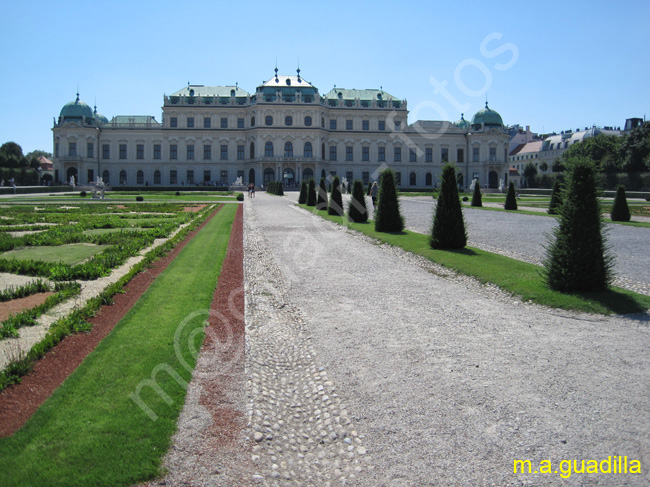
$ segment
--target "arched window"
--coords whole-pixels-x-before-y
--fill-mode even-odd
[[[290,186],[294,184],[294,173],[293,169],[289,168],[285,168],[283,172],[283,183],[288,186]]]
[[[312,158],[313,156],[313,150],[311,142],[306,142],[304,146],[304,157],[308,158]]]
[[[285,125],[287,126],[291,126],[293,125],[293,121],[292,116],[286,116],[285,119]]]
[[[264,183],[266,185],[271,182],[275,180],[275,176],[274,171],[272,168],[266,168],[263,173]]]
[[[250,147],[250,157],[252,160],[255,156],[255,151],[254,144],[255,143],[251,142]]]
[[[428,186],[432,186],[432,174],[429,172],[427,172],[425,176],[425,185]]]
[[[127,174],[125,170],[121,170],[119,174],[119,184],[123,184],[123,185],[127,183]]]
[[[310,168],[305,168],[303,171],[303,180],[308,180],[312,178],[313,178],[313,170]]]
[[[255,118],[253,115],[251,118],[251,127],[254,127],[255,125]]]
[[[312,117],[310,116],[306,116],[304,122],[305,126],[311,126],[312,124]]]
[[[102,174],[102,179],[105,184],[110,184],[110,174],[108,170],[104,170]]]
[[[273,157],[274,155],[274,150],[273,143],[269,141],[270,142],[266,142],[265,147],[265,157]]]
[[[273,125],[273,117],[269,115],[265,117],[265,125],[269,126]]]
[[[409,180],[409,184],[412,186],[416,186],[417,177],[415,172],[411,172],[410,175]]]
[[[286,142],[284,148],[284,157],[293,157],[293,146],[291,142]]]
[[[144,174],[142,170],[138,170],[136,176],[136,184],[140,184],[138,185],[144,184]]]
[[[161,184],[161,173],[159,170],[155,170],[154,173],[154,181],[153,179],[154,184]]]

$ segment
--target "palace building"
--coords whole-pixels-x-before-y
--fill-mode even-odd
[[[282,180],[285,186],[297,185],[304,179],[337,175],[350,181],[358,179],[366,183],[377,178],[383,168],[391,167],[401,188],[430,190],[438,183],[442,164],[448,161],[457,165],[459,184],[466,186],[477,177],[482,185],[496,188],[508,178],[508,137],[500,114],[486,106],[468,122],[462,115],[459,121],[408,121],[407,102],[379,89],[345,89],[336,87],[322,96],[316,86],[302,78],[299,68],[294,76],[278,75],[277,67],[274,76],[250,93],[237,86],[190,85],[164,98],[161,122],[153,116],[121,115],[108,119],[77,98],[63,107],[53,127],[54,180],[68,182],[73,175],[77,184],[90,184],[99,176],[110,186],[185,186],[204,185],[229,186],[240,176],[244,184],[265,185],[272,180]]]

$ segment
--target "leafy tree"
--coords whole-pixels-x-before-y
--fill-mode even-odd
[[[475,185],[471,203],[472,208],[473,207],[482,207],[482,197],[480,187],[480,183],[478,179],[477,178]]]
[[[307,183],[304,179],[301,184],[301,188],[298,200],[299,205],[300,204],[305,204],[307,201],[307,194],[308,190]]]
[[[559,181],[555,181],[550,201],[548,210],[548,214],[558,214],[560,208],[562,204],[562,197],[561,192],[560,185]]]
[[[596,181],[596,169],[593,163],[585,157],[577,157],[568,161],[567,170],[566,188],[560,213],[559,225],[553,232],[554,239],[549,243],[545,264],[545,275],[547,283],[551,288],[563,292],[586,292],[606,290],[611,279],[612,258],[606,251],[601,214]]]
[[[565,169],[562,158],[558,158],[553,161],[551,168],[552,172],[558,173],[559,172],[563,172]]]
[[[540,167],[540,170],[544,172],[548,171],[549,165],[548,167],[548,163],[544,161],[544,162],[541,163],[539,167]]]
[[[28,162],[23,154],[21,146],[14,142],[5,142],[0,148],[0,167],[11,168],[18,168],[27,166]]]
[[[506,199],[504,207],[507,210],[517,210],[518,208],[515,192],[514,184],[510,181]]]
[[[631,216],[628,205],[626,200],[625,187],[619,184],[613,205],[610,214],[612,221],[621,221],[625,222],[630,221]]]
[[[431,247],[435,249],[457,249],[465,247],[467,243],[467,235],[459,197],[454,165],[446,164],[443,167],[441,177],[441,185],[433,220],[430,242]]]
[[[368,213],[365,200],[364,187],[362,181],[356,180],[353,184],[353,194],[348,207],[348,216],[351,221],[356,222],[366,222],[368,218]]]
[[[379,192],[377,209],[375,213],[375,230],[382,232],[402,232],[404,225],[404,220],[400,213],[399,204],[395,180],[395,176],[392,170],[386,169],[381,176],[381,182]]]
[[[538,171],[536,166],[531,162],[525,165],[524,171],[524,175],[526,182],[526,187],[536,187],[535,181]]]
[[[644,123],[642,126],[634,128],[625,138],[621,146],[624,162],[623,169],[629,173],[638,173],[646,170],[647,166],[646,162],[650,154],[650,121]]]
[[[329,204],[328,209],[328,214],[336,216],[343,216],[344,212],[341,192],[340,187],[340,181],[338,176],[334,178],[332,186]]]
[[[323,210],[327,209],[328,202],[326,186],[325,179],[321,177],[320,181],[319,186],[317,193],[317,199],[316,210]]]
[[[316,206],[316,197],[315,182],[313,178],[310,178],[309,183],[308,191],[307,206]]]

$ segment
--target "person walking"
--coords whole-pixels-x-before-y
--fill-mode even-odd
[[[371,197],[373,205],[373,208],[376,209],[376,205],[378,196],[378,191],[379,191],[377,182],[375,180],[371,188]]]

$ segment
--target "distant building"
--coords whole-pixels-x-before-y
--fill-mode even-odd
[[[38,159],[40,166],[41,171],[40,174],[40,179],[48,182],[52,182],[54,178],[53,163],[51,160],[43,156],[39,156]]]
[[[526,126],[524,130],[520,125],[516,125],[508,127],[508,133],[510,137],[509,148],[509,154],[511,154],[518,146],[541,139],[538,134],[530,131],[530,126]]]

